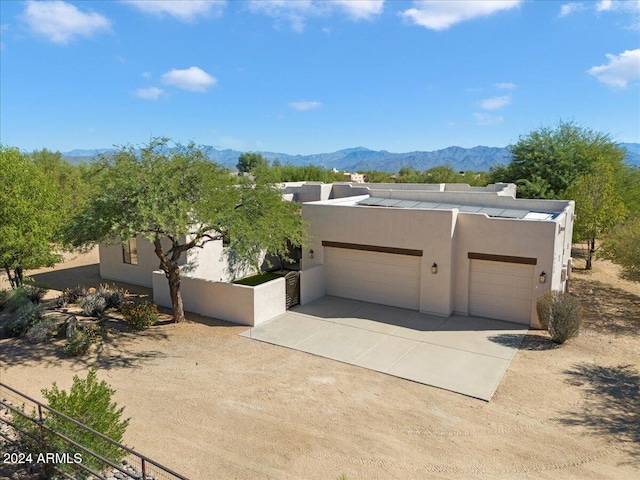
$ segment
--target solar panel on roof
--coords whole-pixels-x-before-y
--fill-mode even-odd
[[[391,207],[396,205],[401,202],[401,200],[395,199],[384,199],[384,200],[378,203],[378,205],[383,206]]]
[[[370,198],[360,201],[359,204],[364,205],[376,205],[385,200],[386,199],[380,198],[370,197]]]
[[[439,205],[438,203],[428,202],[418,202],[418,204],[414,207],[412,208],[425,209],[432,209]]]
[[[396,204],[395,207],[404,208],[413,208],[421,202],[415,201],[403,200]]]
[[[511,218],[524,218],[524,216],[529,212],[524,210],[510,209],[506,209],[499,215],[500,217]]]
[[[452,209],[459,208],[459,206],[460,205],[443,203],[434,208],[441,209]]]
[[[460,212],[469,213],[474,213],[479,211],[483,207],[473,206],[461,206],[460,208]]]
[[[487,215],[490,216],[500,216],[500,215],[504,210],[505,209],[497,208],[492,208],[484,207],[486,208],[481,208],[479,212],[477,213],[482,213]]]

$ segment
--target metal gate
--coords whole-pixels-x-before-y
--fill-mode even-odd
[[[285,275],[286,289],[286,310],[294,306],[299,305],[300,301],[300,277],[298,271],[291,271]]]

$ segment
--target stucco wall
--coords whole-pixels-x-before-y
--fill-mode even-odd
[[[303,269],[300,273],[300,302],[302,306],[325,295],[326,291],[324,272],[324,265],[317,265],[307,269]],[[305,262],[303,258],[303,264]]]
[[[538,259],[534,269],[534,276],[531,309],[533,324],[537,326],[537,316],[535,310],[535,301],[538,296],[551,288],[551,274],[553,266],[557,224],[553,221],[523,221],[511,219],[491,218],[484,215],[472,214],[459,214],[456,228],[454,254],[456,260],[454,290],[454,303],[453,308],[456,313],[468,314],[469,278],[469,252],[511,256],[528,257]],[[548,281],[544,284],[538,283],[538,277],[543,270],[547,275]]]
[[[286,308],[285,291],[285,279],[281,278],[253,287],[194,278],[183,278],[181,284],[184,310],[202,315],[245,325],[255,326],[285,312]],[[162,272],[157,271],[153,273],[153,284],[154,302],[164,307],[171,308],[171,302],[167,280]]]
[[[354,207],[339,205],[303,204],[303,217],[310,223],[309,232],[313,240],[307,250],[314,249],[314,259],[310,259],[304,254],[304,270],[324,263],[324,250],[321,241],[330,241],[412,249],[424,250],[421,260],[420,293],[420,311],[441,315],[449,315],[452,311],[452,259],[451,255],[452,243],[451,238],[457,211],[395,209],[372,207]],[[438,274],[431,274],[431,266],[434,262],[438,264]]]
[[[160,262],[154,251],[153,245],[142,237],[138,236],[136,241],[137,245],[138,265],[125,264],[123,260],[122,244],[118,242],[110,245],[104,244],[99,244],[100,271],[100,275],[103,279],[121,281],[129,283],[148,287],[152,287],[152,272],[158,269]],[[169,248],[170,242],[165,238],[162,243],[164,248]],[[183,256],[181,264],[186,263],[186,256]]]

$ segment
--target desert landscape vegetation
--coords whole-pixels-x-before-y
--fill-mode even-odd
[[[586,271],[580,248],[576,248],[571,291],[582,302],[584,321],[580,336],[559,347],[543,330],[529,332],[490,403],[238,336],[247,328],[189,314],[187,322],[175,324],[165,312],[159,324],[139,332],[125,331],[109,336],[84,357],[70,358],[63,353],[64,340],[34,345],[22,339],[0,339],[2,381],[41,400],[41,390],[56,381],[61,388],[69,388],[73,376],[96,366],[99,378],[106,380],[116,391],[115,398],[131,421],[123,442],[190,478],[285,478],[334,479],[344,474],[348,478],[502,478],[637,479],[640,454],[640,342],[637,333],[640,322],[640,284],[623,279],[620,267],[605,260],[595,262],[593,270]],[[53,288],[63,289],[79,280],[88,285],[99,283],[96,252],[68,258],[67,263],[32,273],[33,278],[50,282]],[[5,465],[2,479],[30,477]]]

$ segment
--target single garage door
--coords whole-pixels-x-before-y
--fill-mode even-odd
[[[420,301],[420,257],[404,255],[340,248],[324,247],[324,256],[327,294],[342,297],[411,309],[418,310]]]
[[[469,314],[521,323],[529,325],[531,321],[532,297],[534,266],[525,264],[490,261],[471,259],[470,263]]]

